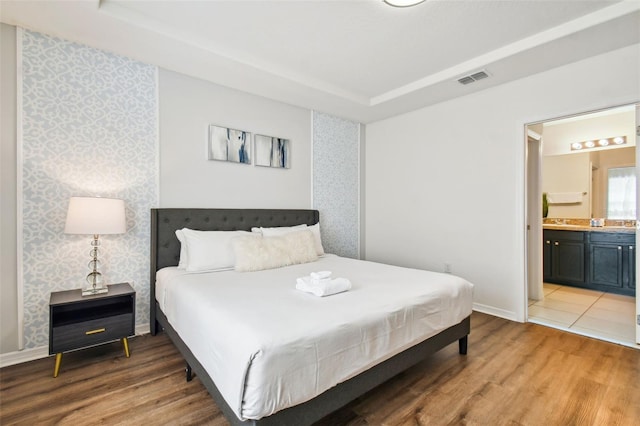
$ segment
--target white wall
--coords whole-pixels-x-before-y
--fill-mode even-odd
[[[441,271],[445,262],[452,264],[453,272],[475,283],[474,296],[476,309],[523,321],[525,317],[525,129],[525,124],[612,106],[632,103],[640,99],[640,45],[635,45],[460,98],[367,125],[366,134],[366,251],[367,259]]]
[[[159,73],[160,127],[160,203],[162,207],[289,208],[311,208],[311,115],[309,110],[291,106],[217,85],[198,79],[161,69]],[[291,140],[291,169],[279,169],[207,160],[206,148],[209,123],[213,124]]]

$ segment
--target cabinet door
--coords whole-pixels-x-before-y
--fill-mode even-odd
[[[550,239],[544,238],[543,243],[543,279],[547,280],[552,278],[552,266],[551,268],[552,261],[551,257],[552,247],[552,243]]]
[[[626,262],[627,269],[626,280],[627,278],[626,286],[631,289],[636,289],[636,245],[628,245],[628,259]]]
[[[575,283],[585,283],[585,254],[584,250],[585,246],[583,242],[563,241],[553,241],[552,252],[552,274],[554,278]]]
[[[623,284],[623,246],[615,244],[604,244],[592,243],[590,246],[590,280],[591,284],[618,288],[622,288]]]

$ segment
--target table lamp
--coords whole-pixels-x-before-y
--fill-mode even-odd
[[[70,197],[64,232],[68,234],[84,234],[93,235],[91,246],[89,267],[91,271],[87,276],[87,281],[82,291],[83,296],[106,293],[109,289],[104,285],[102,275],[98,270],[100,263],[98,259],[100,241],[99,234],[121,234],[126,232],[125,206],[123,200],[110,198],[90,197]]]

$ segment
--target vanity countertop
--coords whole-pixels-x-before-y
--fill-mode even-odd
[[[636,230],[634,226],[614,226],[592,227],[587,225],[567,224],[543,224],[543,229],[550,230],[560,230],[577,231],[598,232],[621,233],[635,233]]]

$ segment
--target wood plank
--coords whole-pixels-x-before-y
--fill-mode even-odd
[[[630,425],[640,419],[640,393],[636,390],[640,379],[640,351],[532,324],[522,324],[474,312],[467,356],[459,356],[455,343],[320,421],[317,426],[488,424],[496,425],[585,424]],[[0,369],[0,424],[122,425],[160,424],[209,425],[223,426],[228,423],[197,378],[190,382],[185,381],[183,360],[166,335],[130,338],[131,359],[125,358],[119,342],[64,355],[60,376],[53,379],[53,357]]]

